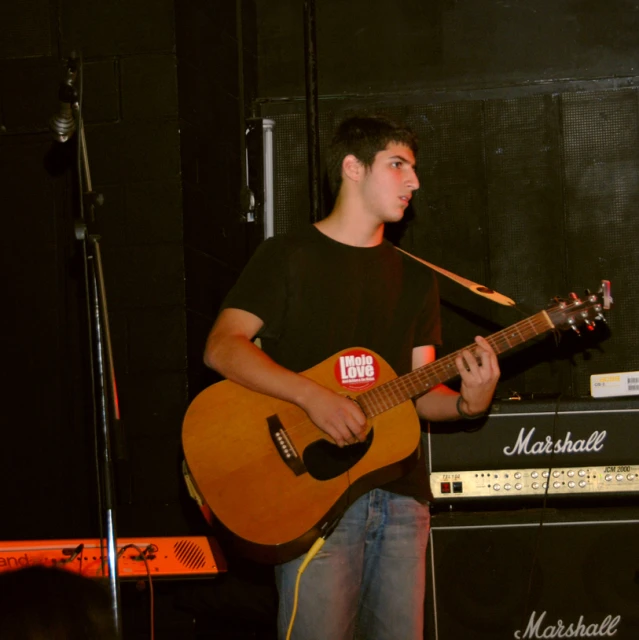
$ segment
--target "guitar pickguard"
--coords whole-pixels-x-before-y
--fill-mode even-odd
[[[316,480],[329,480],[345,473],[364,457],[373,442],[373,429],[371,429],[365,441],[340,448],[335,444],[323,439],[317,441],[305,448],[303,455],[304,463],[309,474]]]
[[[372,444],[373,440],[373,429],[370,430],[365,441],[341,448],[325,439],[320,439],[307,446],[301,457],[277,413],[268,417],[267,421],[270,437],[281,459],[297,477],[306,473],[316,480],[326,481],[337,477],[346,472],[364,457]]]

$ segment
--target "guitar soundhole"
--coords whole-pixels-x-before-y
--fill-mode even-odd
[[[311,476],[318,480],[328,480],[336,477],[344,473],[354,466],[367,452],[373,442],[373,430],[372,428],[364,442],[346,446],[341,448],[334,444],[322,439],[310,445],[304,450],[303,458],[306,469]]]

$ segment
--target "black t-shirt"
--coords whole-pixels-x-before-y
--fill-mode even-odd
[[[431,270],[397,250],[387,240],[375,247],[355,247],[332,240],[310,224],[302,230],[267,240],[260,245],[223,304],[223,308],[238,308],[256,315],[265,323],[258,335],[264,352],[284,367],[301,373],[345,348],[360,346],[377,352],[400,376],[412,370],[412,351],[415,347],[441,343],[439,300],[435,276]],[[409,475],[383,487],[394,492],[426,499],[429,494],[427,474],[424,464],[419,464]]]

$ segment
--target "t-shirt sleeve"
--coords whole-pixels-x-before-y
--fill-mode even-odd
[[[438,284],[435,274],[431,271],[431,285],[425,290],[427,291],[417,323],[413,348],[428,345],[441,346],[442,342],[441,329],[440,304]]]
[[[286,306],[286,290],[287,284],[286,251],[280,238],[276,237],[268,239],[260,244],[223,302],[221,309],[236,308],[249,312],[260,318],[265,323],[259,335],[273,337],[279,333]]]

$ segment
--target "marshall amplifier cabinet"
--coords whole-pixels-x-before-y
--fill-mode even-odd
[[[630,497],[639,491],[639,397],[599,398],[501,401],[494,404],[489,415],[482,420],[430,425],[427,435],[431,488],[435,502],[461,505],[477,501],[506,502],[516,500],[538,501],[544,498],[563,499]]]
[[[432,518],[427,565],[427,592],[425,608],[425,637],[429,640],[516,640],[546,638],[614,638],[618,640],[636,640],[639,635],[639,506],[612,506],[603,508],[537,509],[510,511],[435,513]]]

